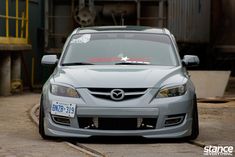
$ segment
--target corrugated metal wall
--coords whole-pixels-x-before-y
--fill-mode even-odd
[[[167,27],[175,36],[177,41],[187,43],[206,43],[210,42],[210,27],[211,5],[211,0],[162,0],[168,2],[164,4],[164,11],[163,15],[167,18],[164,21],[164,27]],[[73,21],[70,17],[70,12],[71,0],[56,0],[52,1],[45,1],[50,11],[50,16],[59,16],[63,15],[69,18],[48,18],[45,23],[46,34],[45,39],[46,43],[46,47],[50,48],[52,47],[56,48],[60,47],[61,48],[63,44],[61,38],[67,37],[68,32],[70,32],[74,25]],[[147,25],[155,27],[163,27],[158,25],[158,20],[152,19],[151,18],[156,17],[156,19],[159,15],[159,6],[158,2],[161,0],[156,0],[148,1],[142,0],[141,5],[141,13],[142,21],[139,23],[142,25]],[[98,12],[97,10],[97,14],[101,17],[98,19],[97,17],[95,25],[105,25],[107,24],[112,25],[112,18],[107,18],[102,15],[102,11]],[[97,8],[104,8],[104,4],[107,4],[107,1],[103,0],[99,0],[99,3],[95,4]],[[58,38],[54,41],[51,35],[47,34],[49,31],[54,33],[54,37]],[[129,21],[134,17],[128,17],[125,21]],[[120,4],[127,4],[122,0],[120,0]],[[110,0],[109,5],[117,2],[115,1],[113,2]],[[144,16],[151,19],[143,19]],[[96,22],[101,19],[102,19],[102,22]],[[65,35],[61,36],[64,31]],[[65,21],[61,23],[61,20],[65,20]],[[47,13],[44,14],[47,15]]]
[[[218,45],[235,45],[235,30],[234,32],[235,24],[235,0],[222,0],[222,11],[223,11],[222,15],[222,20],[218,21],[220,22],[220,28],[219,28],[220,33],[221,34],[217,35],[216,41]]]
[[[175,36],[177,40],[178,41],[182,42],[199,43],[205,43],[209,42],[210,38],[210,14],[211,0],[168,0],[168,28]]]

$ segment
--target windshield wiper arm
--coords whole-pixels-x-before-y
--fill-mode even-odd
[[[80,65],[94,65],[94,64],[86,62],[73,62],[69,63],[62,63],[62,66],[67,66]]]
[[[150,65],[148,63],[136,62],[117,62],[119,63],[115,63],[115,65]]]

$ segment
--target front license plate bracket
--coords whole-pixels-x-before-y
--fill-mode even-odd
[[[76,108],[76,104],[66,103],[55,101],[53,101],[51,107],[51,114],[53,115],[57,115],[67,117],[72,117],[72,119],[75,115]]]

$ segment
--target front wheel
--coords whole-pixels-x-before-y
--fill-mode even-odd
[[[49,135],[48,137],[45,133],[44,124],[44,119],[45,115],[43,106],[42,102],[43,102],[42,96],[41,98],[39,112],[39,133],[43,139],[51,139]]]
[[[198,116],[197,101],[196,97],[195,95],[193,102],[192,118],[192,128],[191,128],[192,130],[191,135],[189,137],[190,140],[193,140],[197,138],[199,134],[199,123]]]

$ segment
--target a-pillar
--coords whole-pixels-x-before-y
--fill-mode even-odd
[[[7,96],[11,94],[11,57],[10,53],[5,53],[7,54],[1,54],[0,57],[0,95],[3,96]]]

